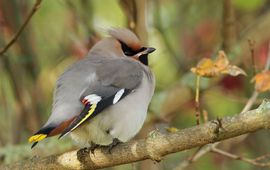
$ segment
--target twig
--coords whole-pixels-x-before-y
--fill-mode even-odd
[[[265,71],[269,70],[270,66],[270,43],[269,41],[268,50],[267,60],[263,71]]]
[[[203,117],[204,123],[208,122],[209,118],[208,120],[208,112],[206,110],[203,110],[202,114],[203,112]]]
[[[143,44],[147,44],[148,42],[148,37],[147,24],[146,26],[147,20],[147,4],[145,0],[119,0],[120,6],[127,17],[128,21],[128,25],[130,29],[134,31],[139,37]]]
[[[196,124],[199,125],[200,123],[200,116],[201,118],[200,107],[199,96],[200,90],[199,92],[200,88],[200,77],[198,74],[196,77],[196,89],[195,104],[196,105],[195,108]]]
[[[194,154],[187,159],[186,159],[183,161],[177,166],[172,170],[182,170],[189,166],[190,165],[194,162],[198,160],[201,157],[210,152],[211,148],[210,146],[216,146],[221,142],[215,142],[217,143],[207,145],[203,147],[201,147],[197,150],[194,153]]]
[[[174,63],[176,67],[179,72],[185,68],[186,64],[183,64],[184,62],[183,63],[177,53],[173,47],[170,43],[170,41],[167,35],[166,34],[167,31],[165,30],[163,24],[162,26],[161,15],[160,17],[161,11],[161,4],[160,0],[157,1],[155,1],[156,8],[154,9],[158,10],[155,12],[155,27],[159,32],[162,39],[162,41],[164,45],[167,49],[168,52],[172,58],[173,62]]]
[[[241,114],[246,112],[251,109],[252,105],[253,106],[257,99],[259,94],[255,89],[252,95],[247,102],[245,106],[241,112]],[[257,158],[252,160],[252,159],[243,158],[242,160],[241,156],[239,159],[241,158],[241,160],[245,161],[257,166],[270,166],[270,162],[266,164],[264,163],[259,163],[258,165],[258,159],[265,159],[266,155],[264,155]],[[269,45],[267,59],[265,66],[263,71],[265,71],[269,70],[270,64],[270,42]],[[248,134],[241,138],[241,141],[245,140],[247,138]],[[251,50],[252,55],[254,55],[254,50],[255,49]],[[223,151],[219,149],[219,151],[222,151],[223,153],[227,153],[229,152]],[[216,149],[216,146],[210,146],[212,147],[211,151],[213,148]],[[254,64],[254,69],[255,67],[255,62]],[[255,72],[253,73],[256,73],[256,70],[254,70]],[[268,156],[270,155],[268,154],[267,154]],[[253,45],[254,47],[254,44]],[[254,59],[254,56],[253,57]]]
[[[215,147],[221,143],[219,142],[216,143],[208,145],[203,148],[199,148],[199,150],[194,153],[191,160],[190,158],[180,163],[175,169],[176,170],[181,170],[185,168],[194,162],[198,159],[206,154],[211,151],[211,147]],[[242,114],[246,112],[251,109],[251,108],[256,101],[258,96],[258,92],[254,91],[252,95],[249,99],[245,106],[244,107],[240,114]]]
[[[254,51],[255,45],[255,40],[248,39],[248,42],[250,50],[251,59],[253,71],[253,77],[257,72],[257,71],[255,59],[255,49]]]
[[[211,149],[211,147],[216,147],[220,142],[210,145],[208,145],[205,147],[200,149],[198,153],[197,151],[190,162],[190,160],[186,160],[180,163],[175,169],[179,170],[183,169],[202,156],[208,153]],[[253,106],[257,99],[259,94],[255,89],[252,95],[249,99],[246,104],[242,110],[240,114],[244,113],[251,109],[252,105]],[[269,70],[270,66],[270,44],[269,42],[268,55],[267,60],[265,65],[264,70],[265,71]],[[241,142],[243,140],[248,136],[248,135],[246,135],[246,137],[242,138]]]
[[[252,106],[255,102],[256,101],[259,94],[255,89],[252,95],[247,102],[245,106],[241,112],[242,113],[247,111],[251,109]],[[263,71],[265,71],[269,70],[270,64],[270,42],[269,45],[267,59],[265,66]],[[254,44],[253,45],[254,47]],[[253,50],[254,52],[254,49]]]
[[[226,52],[228,52],[231,50],[232,46],[236,41],[236,35],[235,20],[235,16],[234,9],[232,4],[232,0],[223,0],[223,47]]]
[[[256,91],[254,91],[252,96],[248,101],[245,107],[242,111],[242,112],[240,113],[245,112],[250,109],[253,104],[256,100],[258,95],[258,92]],[[268,51],[267,60],[263,71],[265,71],[269,70],[270,64],[270,42],[269,44]]]
[[[261,156],[257,158],[253,159],[246,158],[235,154],[230,153],[225,151],[212,146],[211,148],[211,152],[216,153],[221,155],[232,159],[239,160],[249,163],[255,166],[264,167],[270,167],[270,162],[266,162],[264,163],[258,161],[266,158],[270,155],[269,154]]]
[[[249,99],[244,107],[241,112],[242,113],[243,113],[251,109],[251,108],[256,101],[259,94],[255,89],[252,95]]]
[[[189,162],[193,162],[195,157],[198,153],[203,147],[203,146],[199,147],[187,160]]]
[[[201,157],[210,152],[211,151],[211,147],[215,147],[220,144],[220,142],[216,142],[218,143],[211,144],[204,147],[199,148],[191,157],[186,160],[182,161],[174,170],[181,170],[185,168],[197,160]],[[256,100],[258,96],[258,92],[254,91],[252,95],[249,99],[245,106],[244,107],[240,114],[242,114],[246,112],[251,109],[251,108]]]
[[[267,154],[260,156],[252,160],[259,161],[264,160],[269,157],[270,157],[270,153],[267,153]]]
[[[266,13],[258,17],[255,22],[253,22],[246,27],[246,29],[244,29],[240,35],[240,39],[238,40],[237,41],[236,45],[233,49],[233,50],[242,49],[240,53],[237,55],[239,56],[234,62],[234,64],[238,64],[245,60],[244,57],[248,56],[249,54],[247,41],[249,40],[247,39],[252,39],[256,40],[255,49],[259,47],[262,43],[269,40],[270,32],[266,32],[265,30],[270,27],[270,21],[269,23],[270,17],[270,11],[267,11]]]
[[[42,1],[43,0],[36,0],[36,1],[28,16],[27,17],[24,22],[16,33],[11,40],[7,43],[5,47],[3,47],[0,51],[0,55],[3,55],[16,41],[22,32],[29,22],[32,17],[39,8]]]

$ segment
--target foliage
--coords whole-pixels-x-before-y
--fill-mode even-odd
[[[201,94],[197,96],[200,105],[197,111],[206,113],[208,120],[239,113],[255,91],[260,96],[254,101],[252,106],[256,107],[261,101],[263,97],[269,97],[268,91],[270,87],[270,71],[262,69],[267,65],[268,45],[270,34],[268,30],[270,21],[263,18],[269,15],[269,2],[265,0],[248,1],[240,0],[233,1],[225,10],[225,3],[231,0],[218,1],[213,0],[189,1],[167,0],[147,0],[145,20],[146,26],[145,34],[139,36],[144,39],[144,43],[157,49],[150,58],[150,66],[156,76],[156,90],[150,107],[147,122],[137,138],[145,138],[150,131],[156,128],[167,127],[167,131],[176,132],[180,129],[196,125],[195,111],[197,106],[193,99],[198,88]],[[132,18],[126,11],[126,7],[119,1],[98,0],[92,1],[80,0],[74,1],[70,0],[48,1],[44,0],[41,5],[15,43],[0,58],[0,129],[0,153],[2,162],[11,162],[31,156],[30,152],[42,156],[47,155],[46,149],[62,152],[71,148],[69,139],[60,142],[56,139],[48,139],[50,144],[45,143],[33,150],[27,149],[27,138],[39,128],[47,119],[50,113],[54,86],[58,76],[72,63],[84,57],[92,46],[102,37],[106,36],[106,29],[113,27],[129,27],[133,29],[131,22]],[[0,4],[0,49],[6,45],[24,22],[36,1],[2,0]],[[268,143],[270,133],[262,132],[257,134],[252,134],[245,140],[231,144],[225,143],[220,147],[236,154],[246,155],[253,157],[261,155],[270,150]],[[240,169],[254,169],[254,166],[240,161],[229,160],[220,155],[207,154],[206,156],[192,164],[188,169]],[[167,157],[160,163],[156,164],[145,162],[134,164],[139,169],[170,169],[174,168],[189,155],[193,154],[194,150],[178,153]],[[230,14],[230,24],[224,22],[225,12],[230,10],[235,11]],[[249,47],[247,39],[251,37],[255,42],[254,48]],[[128,165],[112,168],[115,169],[133,169]],[[225,35],[226,30],[234,33],[232,37]],[[257,30],[257,26],[265,26],[265,31]],[[200,76],[200,82],[196,88],[196,76]],[[134,8],[140,15],[142,8]],[[257,74],[256,70],[263,70]],[[255,84],[250,83],[251,78]],[[136,3],[141,0],[131,1]],[[229,44],[225,49],[224,44]]]

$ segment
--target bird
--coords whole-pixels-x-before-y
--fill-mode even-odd
[[[112,148],[119,143],[127,142],[135,136],[142,127],[147,115],[147,111],[155,89],[155,78],[148,64],[148,54],[154,52],[156,48],[143,46],[139,39],[131,30],[124,28],[114,28],[108,30],[109,36],[102,39],[93,46],[85,57],[70,65],[58,78],[54,91],[52,111],[46,123],[36,133],[29,137],[28,142],[32,143],[32,149],[39,142],[49,137],[59,135],[59,138],[69,135],[76,144],[82,147],[88,148],[92,151],[98,147],[103,146]]]

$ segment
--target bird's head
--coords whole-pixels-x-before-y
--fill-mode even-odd
[[[148,65],[148,54],[154,52],[156,48],[148,47],[144,47],[136,35],[131,31],[127,29],[112,29],[108,32],[111,37],[106,39],[102,40],[93,47],[92,51],[97,51],[105,53],[110,56],[121,57],[128,57],[137,60],[146,65]]]

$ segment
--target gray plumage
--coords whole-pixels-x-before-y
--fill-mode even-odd
[[[47,122],[43,127],[54,127],[79,115],[85,106],[80,101],[86,96],[93,94],[104,98],[112,96],[122,89],[128,89],[132,91],[124,98],[118,102],[106,108],[100,113],[86,122],[70,133],[72,139],[83,146],[89,146],[92,142],[96,144],[105,145],[110,145],[115,137],[123,142],[127,141],[136,135],[141,128],[146,117],[147,109],[153,94],[155,85],[155,80],[153,75],[148,67],[139,61],[125,55],[122,50],[119,41],[119,37],[121,37],[120,41],[126,43],[127,45],[140,46],[139,41],[135,35],[128,30],[124,29],[109,31],[112,37],[104,39],[99,42],[93,47],[85,58],[75,63],[68,68],[64,72],[57,81],[54,95],[54,99],[52,113]],[[126,36],[126,42],[125,37],[119,36],[122,34]]]

